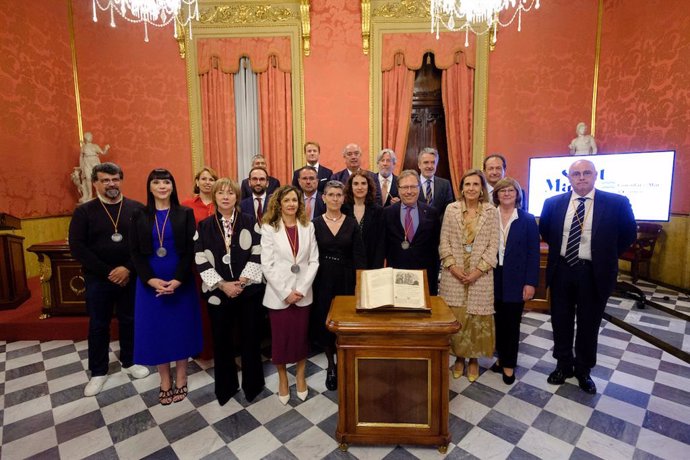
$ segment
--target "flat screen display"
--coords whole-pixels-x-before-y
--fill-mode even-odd
[[[624,195],[630,200],[636,220],[655,221],[668,221],[670,217],[670,208],[675,156],[675,151],[658,151],[615,154],[605,154],[585,156],[532,157],[529,161],[528,211],[536,216],[540,216],[544,202],[548,198],[571,190],[567,175],[569,166],[579,158],[591,160],[597,168],[596,189],[603,190]]]

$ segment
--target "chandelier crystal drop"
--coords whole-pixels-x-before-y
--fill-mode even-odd
[[[115,12],[127,21],[133,23],[143,23],[145,31],[145,41],[148,42],[148,25],[163,28],[175,20],[181,28],[188,27],[190,39],[192,34],[191,21],[199,19],[198,0],[92,0],[93,8],[93,21],[97,22],[97,10],[105,11],[109,10],[111,27],[116,27],[115,20]],[[174,26],[174,38],[178,37],[178,28]]]
[[[469,46],[469,32],[481,35],[492,32],[492,42],[496,42],[496,33],[498,26],[507,27],[511,25],[517,17],[518,23],[518,31],[521,31],[521,16],[523,11],[528,12],[533,8],[538,9],[540,5],[540,0],[430,0],[431,31],[439,38],[441,25],[451,31],[464,30],[466,35],[465,46]],[[500,14],[505,11],[509,13],[504,15],[505,21],[500,20]]]

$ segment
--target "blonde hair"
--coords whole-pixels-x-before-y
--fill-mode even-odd
[[[515,206],[517,209],[521,208],[522,202],[522,190],[520,185],[517,180],[511,177],[504,177],[496,183],[492,192],[493,203],[497,206],[500,204],[498,196],[498,192],[503,189],[508,188],[512,186],[516,190]]]
[[[480,192],[479,202],[489,203],[489,195],[487,186],[487,182],[484,174],[481,170],[477,169],[470,169],[465,172],[461,178],[459,188],[459,194],[464,201],[464,196],[463,191],[464,181],[467,177],[475,175],[479,176],[482,187],[481,194]]]
[[[284,185],[275,190],[270,197],[266,211],[263,216],[263,222],[271,226],[277,231],[279,227],[279,223],[282,217],[282,213],[281,204],[286,195],[292,192],[296,194],[298,201],[298,207],[296,215],[298,221],[302,226],[306,226],[309,224],[309,220],[306,214],[306,211],[302,193],[295,187],[291,185]]]
[[[212,190],[212,201],[216,209],[218,209],[218,205],[216,197],[216,193],[225,189],[229,189],[232,190],[236,197],[235,208],[236,212],[241,212],[240,203],[240,188],[236,181],[226,177],[217,180],[214,184]]]

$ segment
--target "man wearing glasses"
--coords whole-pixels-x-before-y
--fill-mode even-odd
[[[438,291],[439,257],[438,251],[440,236],[441,224],[438,211],[424,203],[418,200],[420,192],[420,176],[415,170],[404,170],[398,177],[398,190],[401,201],[384,208],[383,219],[387,265],[394,268],[409,269],[422,269],[427,270],[430,295],[437,295]]]
[[[581,389],[588,394],[596,394],[596,386],[590,375],[590,371],[596,364],[597,348],[599,328],[607,301],[616,283],[618,268],[618,258],[636,239],[636,224],[629,200],[624,196],[595,189],[597,170],[590,160],[577,160],[570,166],[568,177],[573,190],[550,198],[544,204],[540,219],[539,228],[542,238],[549,246],[546,280],[551,290],[551,309],[554,343],[553,357],[557,360],[556,368],[547,379],[550,384],[561,385],[569,378],[575,376]]]
[[[256,222],[257,228],[260,228],[263,216],[266,211],[267,203],[272,191],[268,191],[268,172],[262,167],[253,167],[249,173],[248,181],[251,191],[249,195],[242,199],[240,206],[242,212],[254,216]]]
[[[135,289],[133,265],[130,259],[129,242],[129,233],[131,218],[135,210],[144,208],[142,204],[122,196],[120,189],[123,173],[120,167],[108,162],[93,166],[91,180],[98,196],[76,208],[69,229],[69,242],[71,254],[81,263],[86,287],[85,301],[89,319],[88,348],[88,364],[91,377],[84,390],[84,396],[94,396],[102,390],[108,378],[110,334],[110,324],[114,308],[118,318],[121,370],[135,378],[143,378],[149,375],[149,369],[133,363],[133,345],[134,299]]]

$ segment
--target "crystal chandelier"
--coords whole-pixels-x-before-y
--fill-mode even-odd
[[[521,31],[521,15],[523,11],[528,12],[533,8],[538,9],[540,5],[539,0],[431,0],[430,4],[431,26],[431,31],[436,33],[438,39],[441,24],[451,31],[464,30],[466,35],[465,46],[469,46],[469,32],[481,35],[492,32],[492,42],[496,43],[496,33],[498,26],[505,27],[509,26],[518,18],[518,31]],[[504,11],[508,11],[509,15],[504,15],[508,20],[504,22],[500,19],[499,14]]]
[[[93,21],[97,23],[97,8],[103,11],[110,10],[110,26],[115,28],[115,12],[127,21],[133,23],[144,23],[145,35],[145,41],[148,42],[148,25],[163,28],[176,19],[180,27],[189,27],[189,34],[191,39],[191,20],[199,20],[198,0],[92,0],[93,6]],[[177,38],[178,34],[177,27],[174,27],[174,37]],[[186,15],[182,16],[181,11],[186,6]]]

